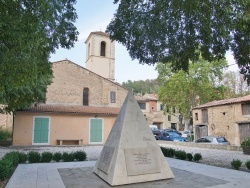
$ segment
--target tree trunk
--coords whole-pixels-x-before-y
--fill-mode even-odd
[[[184,130],[189,130],[190,119],[188,118],[189,119],[184,119],[184,123],[185,125]]]

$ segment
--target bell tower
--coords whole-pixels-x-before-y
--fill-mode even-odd
[[[115,42],[112,42],[110,38],[109,39],[109,35],[101,31],[96,31],[98,32],[91,32],[86,41],[85,40],[86,48],[86,69],[96,73],[105,78],[115,81]]]

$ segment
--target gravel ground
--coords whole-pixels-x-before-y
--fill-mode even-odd
[[[231,161],[238,159],[242,161],[242,166],[240,170],[247,171],[248,171],[245,165],[245,162],[250,160],[250,155],[246,155],[241,151],[232,151],[213,149],[204,148],[192,147],[180,146],[168,144],[160,144],[160,146],[171,148],[178,150],[183,150],[188,153],[193,153],[191,154],[200,153],[202,156],[202,160],[199,162],[201,163],[216,166],[226,168],[232,168],[231,165]]]
[[[233,151],[221,150],[213,149],[201,148],[182,146],[172,145],[168,143],[169,144],[160,144],[160,146],[172,148],[179,150],[183,150],[187,152],[188,153],[193,153],[191,154],[199,153],[201,154],[203,158],[200,162],[200,163],[207,164],[215,166],[227,168],[231,168],[231,164],[230,164],[232,160],[237,159],[241,160],[243,162],[242,166],[240,170],[246,171],[250,171],[246,168],[244,163],[249,160],[250,160],[250,155],[245,155],[240,151]],[[84,150],[87,154],[87,160],[97,160],[98,157],[103,147],[104,146],[98,145],[94,146],[86,146],[82,147],[76,146],[67,146],[53,147],[55,146],[46,147],[42,146],[38,147],[31,146],[33,147],[0,147],[0,158],[6,153],[10,151],[21,151],[27,153],[30,151],[36,151],[40,152],[40,153],[44,151],[57,152],[70,152],[80,150]]]

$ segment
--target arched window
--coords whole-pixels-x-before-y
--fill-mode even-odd
[[[89,104],[88,105],[89,101],[89,88],[84,88],[83,91],[83,104],[84,106],[88,106]]]
[[[106,46],[106,42],[102,41],[101,43],[100,56],[105,56]]]
[[[90,57],[90,42],[88,45],[88,57]]]

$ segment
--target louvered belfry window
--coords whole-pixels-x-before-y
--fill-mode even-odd
[[[100,55],[105,57],[106,45],[106,44],[103,40],[101,43]]]

